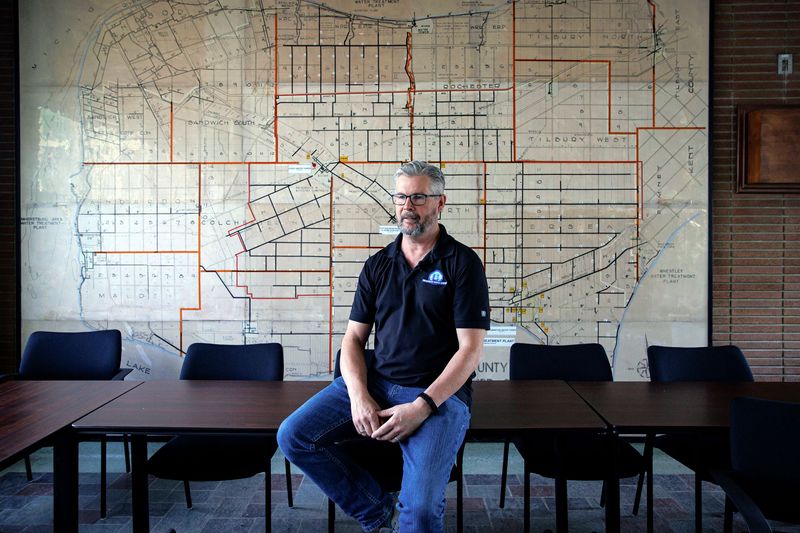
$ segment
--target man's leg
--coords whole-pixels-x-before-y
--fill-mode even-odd
[[[436,533],[444,531],[445,490],[461,444],[469,424],[470,415],[467,406],[455,397],[452,397],[439,407],[439,414],[430,416],[411,437],[400,443],[403,451],[404,469],[398,508],[400,512],[400,533]],[[406,401],[413,401],[417,394],[413,394],[412,398]]]
[[[277,440],[284,455],[304,472],[313,482],[345,512],[359,521],[365,531],[375,530],[390,516],[392,499],[367,472],[353,463],[346,454],[340,452],[335,443],[347,439],[359,438],[352,423],[349,397],[343,380],[339,377],[332,384],[310,399],[282,423],[278,431]]]

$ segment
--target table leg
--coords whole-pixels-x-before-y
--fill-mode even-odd
[[[78,448],[77,439],[70,429],[61,431],[55,438],[53,455],[54,481],[53,495],[54,523],[54,531],[58,533],[67,532],[72,533],[78,531]]]
[[[617,439],[620,437],[613,431],[609,429],[608,434],[611,453],[610,461],[611,465],[610,471],[611,473],[610,479],[606,480],[607,493],[606,498],[606,532],[617,533],[620,531],[620,488],[618,472],[619,465],[618,450],[618,444]]]
[[[267,462],[267,466],[265,474],[265,517],[266,527],[265,529],[267,533],[271,533],[271,462],[271,458]]]
[[[131,440],[132,478],[132,511],[133,533],[149,533],[149,504],[147,462],[147,440],[145,435],[132,435]]]
[[[647,496],[646,504],[647,510],[647,524],[646,528],[647,533],[653,533],[654,529],[653,494],[653,460],[654,434],[649,432],[646,436],[645,449],[645,457],[647,472],[646,471],[647,486],[646,484]]]

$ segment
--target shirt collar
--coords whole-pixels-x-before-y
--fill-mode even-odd
[[[453,237],[448,234],[444,225],[439,224],[439,235],[436,243],[430,254],[430,259],[435,260],[450,256],[454,251],[454,245],[455,241]],[[403,238],[403,234],[399,233],[394,241],[388,247],[387,251],[393,256],[401,255],[401,243]]]

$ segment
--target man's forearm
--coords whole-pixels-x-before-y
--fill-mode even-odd
[[[348,328],[342,342],[340,357],[340,371],[349,392],[351,396],[355,394],[361,394],[367,391],[367,369],[365,361],[364,348],[364,339],[362,339]]]
[[[483,352],[483,339],[486,333],[482,330],[470,330],[468,337],[468,342],[463,342],[459,349],[450,360],[444,370],[434,382],[426,389],[426,393],[433,399],[436,405],[440,405],[460,389],[476,369]]]

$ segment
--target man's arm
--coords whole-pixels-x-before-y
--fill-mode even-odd
[[[483,344],[486,333],[485,329],[463,329],[456,329],[459,345],[459,349],[447,365],[440,376],[424,391],[433,399],[437,406],[443,403],[460,389],[477,368],[483,352]]]
[[[370,435],[380,427],[379,415],[380,407],[371,396],[367,389],[367,371],[364,354],[364,348],[373,324],[367,324],[350,320],[342,341],[340,360],[340,369],[347,388],[351,404],[351,413],[354,425],[359,434]]]
[[[459,343],[459,349],[450,360],[441,374],[425,391],[427,395],[431,397],[436,405],[440,405],[461,388],[477,367],[483,351],[483,341],[486,333],[484,329],[460,328],[456,330]],[[422,398],[418,398],[412,402],[395,406],[377,413],[379,417],[389,419],[372,434],[372,438],[397,442],[410,436],[431,414],[431,408]]]

